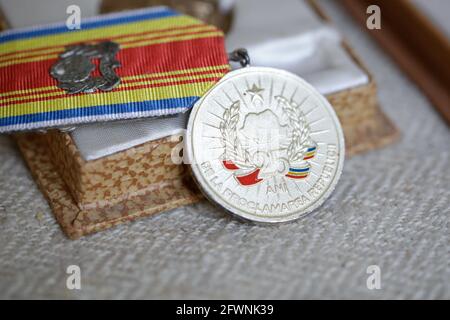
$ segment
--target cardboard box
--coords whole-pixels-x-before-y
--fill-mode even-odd
[[[66,235],[73,239],[98,231],[106,229],[121,223],[200,201],[202,197],[192,180],[186,165],[176,165],[169,159],[174,147],[180,143],[180,137],[174,136],[147,142],[143,144],[96,160],[88,161],[83,159],[69,133],[53,130],[43,134],[33,133],[15,135],[16,139],[31,170],[42,191],[47,198],[58,221]],[[334,107],[343,127],[346,141],[347,155],[369,151],[392,142],[398,137],[398,131],[382,112],[378,105],[376,85],[370,73],[346,43],[341,43],[352,58],[369,76],[369,84],[331,94],[326,97]],[[311,4],[323,19],[327,19],[314,0]]]

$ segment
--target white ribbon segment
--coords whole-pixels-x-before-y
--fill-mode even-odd
[[[144,143],[150,141],[177,134],[182,134],[187,123],[188,113],[181,113],[175,116],[147,119],[132,120],[93,124],[83,125],[75,129],[71,134],[74,141],[84,159],[88,160],[94,160]]]

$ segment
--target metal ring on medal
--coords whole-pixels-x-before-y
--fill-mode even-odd
[[[262,67],[250,67],[230,72],[194,105],[188,124],[187,139],[187,151],[193,174],[201,189],[209,199],[235,214],[247,219],[260,222],[281,222],[293,220],[304,216],[320,206],[329,196],[334,189],[342,171],[345,153],[344,138],[338,118],[328,101],[310,85],[296,75],[281,70]]]

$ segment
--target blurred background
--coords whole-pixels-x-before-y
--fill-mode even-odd
[[[449,242],[450,191],[449,68],[450,0],[374,1],[381,9],[381,29],[370,30],[367,26],[369,1],[335,0],[215,0],[132,0],[0,0],[4,26],[14,28],[66,21],[68,5],[78,5],[84,18],[108,12],[158,5],[167,5],[218,26],[226,32],[227,50],[243,46],[249,50],[253,65],[272,66],[289,70],[303,77],[326,95],[345,92],[350,95],[356,87],[374,85],[378,107],[397,134],[386,143],[370,142],[368,147],[346,161],[344,172],[336,192],[315,215],[305,220],[271,227],[241,223],[205,202],[141,220],[74,241],[65,238],[58,226],[47,203],[36,186],[11,137],[0,136],[0,298],[50,298],[85,299],[93,298],[266,299],[356,298],[371,299],[450,299]],[[66,267],[71,264],[79,265],[83,273],[82,290],[67,290],[66,285]],[[379,266],[382,274],[381,290],[371,290],[366,286],[367,268],[372,265]]]

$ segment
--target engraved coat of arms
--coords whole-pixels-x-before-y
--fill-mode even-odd
[[[280,95],[274,97],[267,104],[260,93],[264,90],[254,85],[245,93],[251,96],[251,104],[246,106],[247,113],[242,111],[242,101],[235,101],[223,112],[223,119],[220,124],[221,140],[225,151],[222,158],[223,166],[228,170],[232,171],[236,179],[241,185],[248,186],[254,185],[268,178],[280,175],[292,179],[306,179],[310,172],[311,166],[309,162],[316,156],[317,144],[310,138],[310,128],[302,111],[299,104]]]
[[[114,69],[120,66],[120,62],[116,60],[115,56],[119,50],[119,45],[110,41],[105,41],[94,45],[88,44],[81,44],[68,47],[65,52],[60,55],[60,59],[52,66],[50,72],[51,76],[58,81],[58,87],[71,94],[82,93],[90,93],[98,90],[105,91],[109,91],[116,87],[120,82],[120,77],[115,73]],[[99,59],[99,70],[100,76],[92,76],[93,71],[97,68],[92,59]]]

